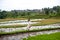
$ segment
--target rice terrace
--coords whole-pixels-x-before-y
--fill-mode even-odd
[[[60,4],[59,3],[60,1],[56,0],[52,0],[54,1],[50,0],[49,1],[47,0],[1,0],[0,3],[0,40],[60,40]]]

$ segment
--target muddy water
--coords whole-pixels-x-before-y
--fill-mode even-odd
[[[24,24],[28,24],[28,21],[18,21],[14,22],[7,22],[3,23],[5,22],[1,23],[0,22],[0,26],[4,26],[13,25],[19,24],[17,25]],[[29,22],[32,24],[38,23],[36,22]]]
[[[23,40],[21,39],[26,38],[30,36],[33,36],[41,34],[48,34],[58,32],[60,32],[60,29],[56,29],[56,30],[44,31],[35,32],[23,33],[16,34],[12,35],[8,35],[2,36],[1,35],[0,40]]]
[[[42,26],[31,26],[30,30],[36,29],[40,29],[51,28],[60,28],[60,22],[59,24],[55,24]],[[21,30],[27,30],[27,27],[22,27],[20,28],[0,28],[0,32],[9,32]]]
[[[21,24],[28,24],[28,21],[26,20],[14,20],[10,21],[0,22],[0,26],[5,26],[10,25]],[[31,21],[34,21],[43,20],[45,19],[31,19]],[[38,22],[30,22],[30,24],[33,24]]]

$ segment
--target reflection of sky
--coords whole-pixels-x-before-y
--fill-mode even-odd
[[[17,10],[22,9],[40,9],[46,7],[51,7],[55,6],[60,5],[60,0],[0,0],[0,9],[4,10],[8,10],[19,9]]]

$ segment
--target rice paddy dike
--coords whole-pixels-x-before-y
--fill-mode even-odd
[[[53,33],[60,32],[60,19],[31,19],[31,27],[28,31],[27,29],[27,25],[28,23],[26,19],[24,20],[13,20],[12,22],[12,20],[1,22],[0,23],[0,36],[1,34],[0,40],[26,40],[22,38],[28,38],[30,36],[35,36],[41,34],[49,34]],[[1,25],[2,24],[4,25]],[[8,24],[10,25],[7,25]]]

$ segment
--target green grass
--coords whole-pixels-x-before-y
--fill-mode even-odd
[[[17,20],[24,20],[28,19],[29,16],[31,20],[32,19],[36,19],[47,18],[50,16],[46,15],[39,15],[31,16],[25,15],[27,16],[21,16],[18,18],[10,18],[0,19],[0,22],[8,21]]]
[[[0,35],[9,35],[19,33],[27,32],[27,30],[16,30],[18,31],[8,32],[0,32]]]
[[[42,31],[46,31],[53,30],[60,29],[60,28],[48,28],[44,29],[39,29],[27,30],[18,30],[11,32],[0,32],[0,35],[8,35],[12,34],[21,33],[32,32]]]
[[[0,22],[10,21],[19,20],[26,20],[26,18],[7,18],[5,19],[0,19]]]
[[[24,25],[17,25],[16,23],[16,25],[4,26],[0,26],[0,28],[15,28],[24,27],[28,26],[26,24]]]
[[[39,22],[36,24],[32,24],[32,26],[38,26],[47,25],[51,24],[60,23],[60,19],[47,19],[43,20],[40,21],[40,20],[34,22]]]
[[[58,33],[46,34],[40,35],[29,37],[27,39],[25,38],[22,40],[60,40],[60,32],[56,32]]]
[[[39,21],[41,20],[33,21],[31,22],[39,22],[35,24],[31,24],[31,26],[41,26],[53,24],[58,23],[60,23],[60,19],[47,19],[43,20]],[[19,26],[17,23],[16,25],[4,26],[0,26],[0,28],[15,28],[22,27],[26,27],[27,25],[28,24],[24,25],[19,24]]]
[[[42,18],[47,19],[51,19],[49,18],[56,19],[60,19],[60,16],[49,17],[51,16],[47,15],[43,14],[45,15],[41,14],[43,15],[39,14],[33,15],[35,14],[28,16],[29,15],[23,16],[22,16],[14,18],[9,18],[9,17],[4,19],[0,19],[0,22],[8,21],[17,20],[23,20],[28,19],[29,16],[31,20],[32,19],[44,19]]]

